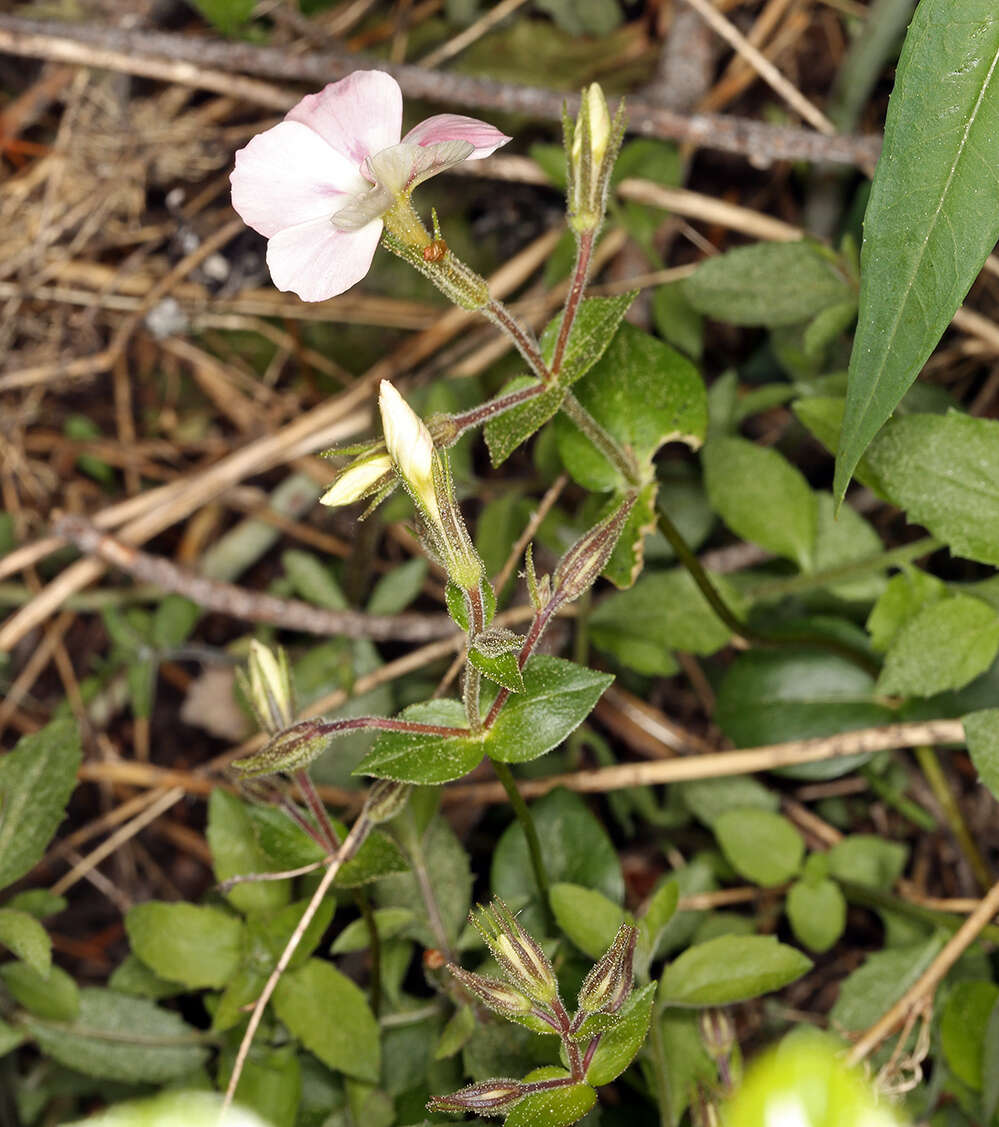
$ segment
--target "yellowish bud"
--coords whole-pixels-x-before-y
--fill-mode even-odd
[[[437,525],[442,524],[434,485],[434,463],[435,453],[433,439],[428,429],[389,381],[382,380],[380,386],[379,403],[387,450],[397,470],[408,486],[427,517]]]
[[[320,498],[320,504],[332,507],[349,504],[364,497],[374,489],[385,475],[392,471],[393,465],[391,457],[387,454],[378,454],[356,461],[343,470],[331,487]]]
[[[611,133],[611,121],[605,97],[599,84],[593,83],[583,92],[580,116],[584,113],[588,114],[590,142],[589,152],[593,165],[600,166],[606,153]],[[572,155],[574,162],[578,163],[582,156],[583,130],[577,125],[573,138]]]
[[[279,649],[276,654],[266,646],[253,639],[250,644],[248,675],[241,678],[243,689],[256,714],[261,727],[272,735],[290,726],[294,721],[295,708],[290,672],[284,651]]]

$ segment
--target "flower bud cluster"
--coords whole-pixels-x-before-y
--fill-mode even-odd
[[[540,946],[521,926],[504,902],[497,897],[489,907],[481,907],[470,915],[470,922],[479,933],[489,950],[508,976],[529,998],[545,1007],[558,1000],[559,995],[557,982],[552,964]]]
[[[566,149],[568,154],[568,186],[567,195],[570,225],[578,234],[597,231],[603,222],[610,176],[624,135],[624,111],[622,102],[612,122],[602,88],[595,82],[583,91],[578,115],[574,123],[566,116],[564,123]]]

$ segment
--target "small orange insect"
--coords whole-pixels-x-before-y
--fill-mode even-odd
[[[441,261],[447,252],[448,248],[446,242],[442,239],[436,239],[423,249],[423,257],[426,262],[431,262],[435,263]]]

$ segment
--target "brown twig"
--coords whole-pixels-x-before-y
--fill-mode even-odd
[[[163,80],[232,92],[223,85],[234,73],[284,80],[292,73],[299,81],[322,85],[365,66],[393,73],[407,96],[478,110],[517,113],[546,120],[561,121],[563,101],[575,115],[579,99],[554,90],[430,70],[415,65],[390,65],[355,54],[323,52],[292,56],[283,48],[88,23],[59,25],[0,14],[0,51],[141,74]],[[772,126],[750,120],[711,114],[682,115],[637,98],[629,103],[629,128],[633,132],[739,154],[760,166],[783,160],[829,161],[872,170],[880,149],[881,137],[826,136],[813,130]],[[245,89],[244,96],[275,108],[290,108],[296,97],[271,88]]]

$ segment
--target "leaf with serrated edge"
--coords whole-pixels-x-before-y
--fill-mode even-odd
[[[576,382],[598,362],[610,344],[624,317],[639,291],[633,290],[616,296],[587,298],[580,304],[566,345],[557,379],[560,386],[566,389]],[[562,319],[561,313],[545,329],[540,342],[543,357],[546,363],[551,363]]]
[[[906,36],[888,109],[882,153],[875,174],[864,223],[859,317],[850,366],[846,412],[835,472],[834,494],[841,499],[860,456],[894,409],[936,345],[999,236],[999,14],[994,0],[921,0]]]

